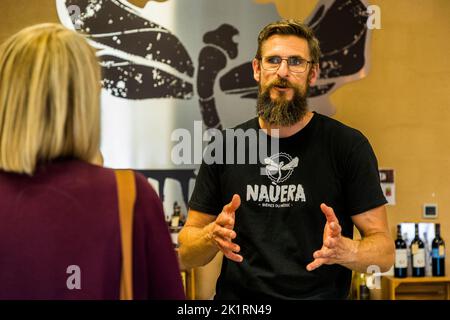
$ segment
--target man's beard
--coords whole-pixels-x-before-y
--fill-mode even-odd
[[[288,80],[282,78],[275,81],[264,89],[263,89],[259,83],[259,90],[257,102],[257,115],[268,124],[272,126],[291,126],[297,123],[304,117],[308,110],[307,103],[307,96],[309,87],[308,80],[304,92],[302,92],[298,88],[293,86]],[[270,96],[270,90],[276,86],[279,86],[289,88],[291,88],[294,92],[291,100],[286,100],[286,92],[280,92],[278,98],[272,100]]]

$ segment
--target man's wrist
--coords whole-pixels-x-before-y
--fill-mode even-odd
[[[345,255],[344,264],[345,265],[353,264],[357,262],[358,260],[359,249],[360,241],[358,240],[353,240],[349,238],[344,237],[342,238],[345,242],[345,250],[347,254]]]

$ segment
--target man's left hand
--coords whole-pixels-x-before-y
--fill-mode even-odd
[[[356,250],[356,243],[351,239],[343,237],[341,233],[342,229],[336,216],[333,209],[322,203],[320,207],[326,218],[326,222],[323,235],[323,244],[321,250],[315,251],[313,255],[314,261],[307,265],[307,270],[312,271],[324,264],[341,264],[350,262],[352,256]]]

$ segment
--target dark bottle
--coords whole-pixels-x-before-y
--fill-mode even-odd
[[[425,253],[424,242],[420,239],[419,235],[418,224],[415,224],[415,236],[411,243],[412,270],[412,277],[425,277]]]
[[[407,275],[408,260],[407,255],[407,247],[406,242],[402,239],[401,228],[401,224],[397,225],[397,238],[395,241],[395,259],[394,272],[394,276],[398,278],[405,278]]]
[[[179,227],[180,221],[180,207],[179,207],[177,202],[174,202],[172,218],[171,219],[171,226],[172,228],[176,228]]]
[[[359,300],[370,300],[370,291],[367,285],[367,282],[366,275],[363,273],[360,274],[359,293]]]
[[[172,241],[174,247],[177,248],[179,247],[178,238],[178,234],[180,230],[180,208],[177,202],[174,202],[173,209],[173,213],[171,218],[171,222],[169,228]]]
[[[445,276],[445,244],[443,240],[440,235],[440,224],[435,224],[435,237],[432,242],[432,276]]]
[[[411,252],[410,242],[408,232],[404,232],[403,235],[403,240],[406,242],[407,246],[407,262],[408,260],[407,266],[407,277],[411,277],[412,275]]]
[[[176,209],[177,213],[180,217],[179,221],[179,225],[180,227],[184,226],[184,225],[186,221],[186,215],[182,213],[181,209],[181,205],[180,207],[178,204]]]

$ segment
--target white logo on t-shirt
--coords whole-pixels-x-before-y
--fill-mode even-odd
[[[291,176],[295,168],[297,168],[299,164],[299,158],[297,157],[293,158],[289,155],[285,153],[278,153],[264,160],[265,167],[261,169],[261,174],[267,175],[271,181],[271,184],[267,185],[260,185],[256,184],[252,185],[247,185],[247,195],[246,200],[257,202],[260,206],[265,207],[282,208],[289,207],[298,202],[306,202],[306,197],[302,184],[293,184],[287,185],[281,184],[284,182]]]
[[[279,153],[268,158],[267,157],[264,161],[266,165],[266,172],[268,176],[271,180],[272,184],[276,185],[287,180],[291,175],[294,170],[298,165],[299,160],[298,157],[293,158],[289,155],[285,153]]]

